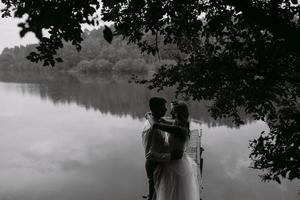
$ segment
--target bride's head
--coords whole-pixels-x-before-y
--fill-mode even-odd
[[[184,127],[189,127],[189,113],[187,105],[183,102],[178,102],[178,103],[174,105],[173,112],[175,119],[179,125],[186,126]]]

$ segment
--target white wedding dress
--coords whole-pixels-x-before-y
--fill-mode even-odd
[[[155,180],[156,200],[200,200],[200,195],[199,182],[197,178],[198,173],[198,169],[197,165],[193,159],[189,157],[185,152],[181,160],[173,160],[169,162],[159,165],[156,170],[155,175]],[[182,146],[182,148],[186,148],[188,142],[187,140],[184,144],[178,139],[169,135],[169,142],[170,148],[178,146]]]

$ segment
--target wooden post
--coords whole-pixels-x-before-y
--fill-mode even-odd
[[[202,129],[199,127],[199,142],[198,146],[199,150],[199,162],[200,178],[199,185],[200,189],[199,187],[200,191],[200,200],[203,198],[201,198],[202,196],[202,169],[203,165],[202,152],[201,140],[202,138]],[[197,125],[199,126],[201,125]]]

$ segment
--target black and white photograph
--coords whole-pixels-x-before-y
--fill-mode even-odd
[[[0,0],[0,200],[300,200],[300,0]]]

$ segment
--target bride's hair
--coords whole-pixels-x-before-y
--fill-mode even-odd
[[[179,103],[175,104],[174,109],[174,113],[178,114],[177,115],[177,117],[176,121],[177,125],[182,126],[183,126],[183,127],[188,129],[188,133],[190,131],[189,128],[189,113],[187,105],[183,102],[177,102]]]

